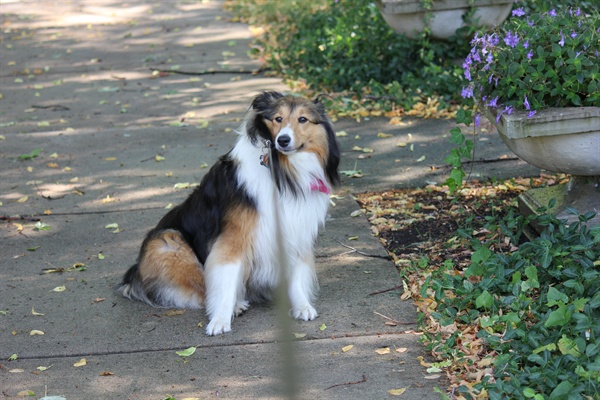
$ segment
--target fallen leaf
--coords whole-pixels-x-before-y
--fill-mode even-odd
[[[379,348],[375,350],[375,352],[381,355],[389,354],[390,353],[390,349],[389,347],[385,347],[383,348]]]
[[[294,333],[294,335],[296,339],[300,339],[305,337],[308,335],[305,333]]]
[[[185,310],[169,310],[162,314],[164,316],[173,316],[182,315],[187,311]]]
[[[34,307],[31,307],[31,314],[34,315],[44,315],[44,314],[37,312],[32,308]]]
[[[47,370],[53,366],[51,365],[47,367],[43,366],[39,366],[36,368],[38,371],[42,371],[42,372]]]
[[[31,390],[24,390],[17,393],[17,397],[31,397],[35,396],[35,392],[34,392]]]
[[[54,292],[62,292],[66,290],[66,288],[63,284],[63,286],[59,286],[54,288],[54,289],[51,290]]]
[[[344,137],[348,136],[348,133],[347,132],[342,130],[343,131],[340,131],[336,132],[336,136],[339,137]]]
[[[399,388],[401,389],[396,389],[388,390],[388,393],[391,395],[395,396],[399,396],[403,394],[406,390],[408,388]]]
[[[16,368],[17,369],[12,369],[7,372],[11,373],[20,373],[24,372],[24,369]]]
[[[98,303],[106,300],[106,298],[96,298],[94,301],[94,303]]]
[[[99,260],[104,260],[105,258],[105,257],[102,253],[98,253],[97,257],[98,257]]]
[[[18,355],[15,353],[16,354],[12,354],[7,360],[9,361],[13,361],[18,359]]]
[[[418,160],[417,158],[416,162],[421,162],[425,160],[426,158],[426,156],[425,155],[421,156]]]
[[[380,131],[377,135],[378,138],[390,138],[394,136],[392,134],[388,134],[381,132]]]
[[[87,364],[87,360],[85,358],[81,358],[83,359],[79,359],[81,360],[73,364],[74,367],[81,367],[86,365]]]
[[[109,371],[101,371],[99,374],[99,376],[111,376],[116,375],[113,372]]]
[[[165,157],[158,155],[155,156],[155,161],[157,162],[164,161],[165,159]]]
[[[182,357],[186,357],[190,356],[194,354],[196,350],[196,347],[190,347],[188,348],[180,351],[176,351],[176,354]]]
[[[39,231],[51,230],[53,228],[47,224],[43,223],[40,221],[38,221],[34,226],[35,229]]]
[[[31,330],[30,332],[30,336],[40,335],[44,335],[45,333],[43,331],[39,330]]]
[[[319,327],[320,331],[323,331],[328,327],[324,324],[323,324]]]
[[[174,189],[185,189],[190,187],[190,183],[188,182],[184,182],[186,183],[176,183],[173,188]]]
[[[403,353],[407,351],[407,348],[405,347],[401,347],[403,348],[397,348],[395,351],[399,353]]]
[[[342,348],[342,352],[347,352],[351,350],[354,346],[355,345],[348,345]]]
[[[104,160],[107,161],[113,161],[117,160],[117,157],[105,157]]]
[[[350,236],[352,237],[348,237],[348,240],[358,240],[359,236]]]
[[[27,201],[29,197],[26,195],[16,200],[16,202],[21,203],[23,203]]]
[[[60,167],[59,166],[57,163],[51,162],[49,163],[47,163],[47,167],[50,168],[56,169]]]

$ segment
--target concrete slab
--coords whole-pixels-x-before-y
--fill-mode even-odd
[[[246,56],[252,36],[247,25],[230,22],[221,1],[95,0],[64,1],[4,0],[1,7],[0,108],[0,216],[0,359],[0,388],[5,398],[16,398],[22,390],[74,399],[163,399],[170,395],[180,398],[285,398],[280,386],[283,364],[279,322],[273,304],[257,304],[236,320],[230,334],[207,338],[201,328],[207,321],[203,311],[170,312],[126,300],[113,290],[134,259],[146,231],[153,227],[169,205],[181,202],[192,189],[175,187],[176,183],[197,183],[216,159],[232,146],[238,126],[251,98],[262,89],[286,90],[280,79],[247,73],[260,65]],[[362,169],[364,178],[344,178],[324,230],[319,235],[317,259],[321,291],[316,306],[321,316],[313,322],[292,322],[292,330],[302,336],[295,344],[300,398],[347,399],[386,398],[388,390],[406,388],[403,399],[435,399],[434,386],[446,387],[442,378],[432,379],[416,357],[426,355],[415,332],[416,310],[412,303],[399,300],[400,291],[379,292],[401,284],[396,270],[364,218],[350,216],[358,207],[351,193],[421,185],[444,180],[450,121],[407,118],[401,126],[391,126],[386,119],[373,118],[359,124],[349,119],[335,122],[348,136],[338,138],[343,151],[341,170]],[[538,172],[515,160],[474,164],[473,177],[504,177]],[[494,134],[478,135],[478,157],[495,159],[510,153]],[[152,74],[155,69],[197,72],[213,68],[219,73],[206,75]],[[199,348],[193,356],[183,359],[174,351],[191,346]],[[67,272],[43,274],[44,269],[65,268]],[[36,149],[41,149],[35,158],[18,160]],[[380,356],[375,349],[388,346],[391,352]],[[85,367],[72,366],[84,356],[88,360]],[[372,148],[372,153],[357,152],[353,147]],[[37,222],[50,226],[49,230],[35,228]],[[394,135],[379,139],[378,131]],[[105,226],[117,223],[119,232]]]

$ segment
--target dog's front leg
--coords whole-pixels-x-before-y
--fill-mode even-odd
[[[231,331],[231,323],[236,313],[241,313],[240,308],[247,309],[247,303],[243,302],[243,267],[241,261],[224,264],[214,264],[207,262],[205,273],[206,287],[206,308],[209,320],[206,330],[207,335],[217,335]]]
[[[313,304],[318,288],[318,283],[315,270],[315,265],[313,255],[305,257],[303,260],[292,260],[288,276],[289,278],[289,296],[292,308],[291,315],[296,319],[300,319],[306,321],[315,319],[318,315],[312,304]]]

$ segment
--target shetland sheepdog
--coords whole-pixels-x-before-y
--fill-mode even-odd
[[[120,289],[125,297],[139,300],[158,307],[191,308],[205,307],[209,321],[205,331],[209,336],[230,332],[233,318],[248,309],[250,302],[272,298],[276,285],[285,277],[293,318],[307,321],[317,318],[314,302],[318,286],[315,268],[314,248],[319,226],[325,222],[332,187],[339,182],[338,168],[340,153],[332,124],[319,100],[311,101],[304,98],[268,91],[255,97],[238,131],[239,137],[233,149],[221,157],[205,176],[199,185],[183,203],[170,210],[146,236],[142,244],[137,261],[125,274]],[[285,271],[278,260],[279,253],[285,257]]]

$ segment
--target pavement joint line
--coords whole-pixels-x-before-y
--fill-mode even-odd
[[[129,351],[100,352],[64,354],[59,354],[39,356],[19,356],[17,360],[32,360],[61,359],[81,357],[107,356],[136,354],[146,354],[177,351],[186,347],[184,346],[157,349],[141,349]],[[340,340],[356,338],[373,338],[385,336],[392,336],[413,335],[415,331],[402,331],[400,332],[384,332],[357,334],[345,334],[339,337],[333,336],[318,338],[309,338],[301,340],[290,340],[290,342],[297,343],[307,343],[312,342],[316,343],[328,340]],[[217,348],[229,348],[250,346],[257,345],[263,345],[278,344],[282,341],[274,340],[269,341],[254,341],[239,343],[219,343],[194,346],[197,350]]]

